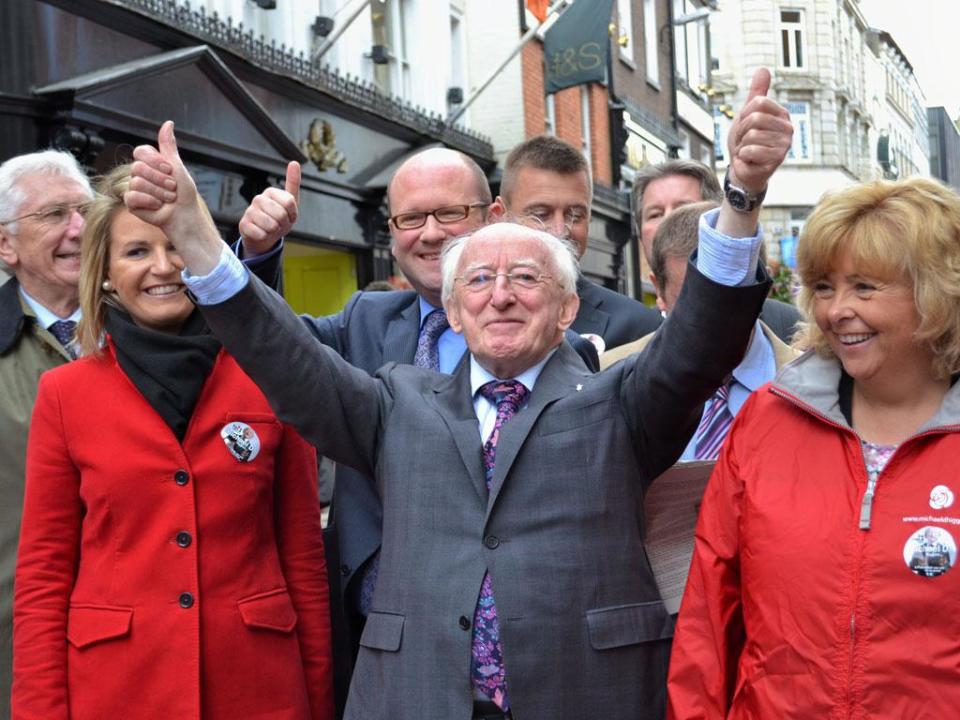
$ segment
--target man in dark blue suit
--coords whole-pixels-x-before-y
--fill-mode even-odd
[[[357,292],[339,314],[321,318],[301,317],[314,335],[353,365],[371,374],[388,362],[413,364],[452,374],[467,348],[463,337],[449,328],[441,303],[440,249],[450,240],[487,224],[491,193],[483,170],[467,155],[445,148],[430,148],[411,157],[397,169],[387,189],[393,257],[414,291]],[[324,533],[330,585],[336,692],[338,716],[342,709],[376,579],[381,535],[382,508],[373,483],[349,478],[358,471],[338,465],[328,530]],[[240,225],[247,249],[262,252],[272,247],[291,230],[297,214],[298,174],[289,177],[285,190],[271,188],[255,198]],[[572,331],[566,336],[590,370],[597,371],[599,364],[594,347]]]
[[[493,204],[491,214],[496,217],[511,216],[528,224],[531,220],[556,235],[566,237],[574,243],[579,258],[583,257],[587,248],[593,189],[590,170],[584,155],[577,149],[557,137],[543,135],[528,140],[515,147],[507,156],[499,196]],[[602,286],[581,275],[576,284],[581,307],[571,328],[577,333],[599,335],[608,349],[637,339],[657,329],[661,322],[660,313],[654,309]]]

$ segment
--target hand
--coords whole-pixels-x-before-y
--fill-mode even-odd
[[[256,256],[267,252],[283,237],[289,234],[298,217],[298,207],[301,176],[301,168],[298,162],[292,161],[287,165],[284,189],[270,187],[255,197],[241,219],[239,225],[245,257]]]
[[[731,127],[728,136],[729,170],[732,183],[750,192],[760,192],[766,189],[769,179],[784,160],[792,144],[793,129],[787,110],[766,96],[771,82],[770,71],[761,67],[754,73],[746,102]]]
[[[198,194],[193,180],[180,158],[174,132],[173,121],[165,121],[158,132],[158,146],[141,145],[134,149],[129,189],[124,195],[124,202],[128,210],[142,220],[161,229],[179,252],[187,268],[196,275],[206,275],[217,265],[223,243],[205,204]]]

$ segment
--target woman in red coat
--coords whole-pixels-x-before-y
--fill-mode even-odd
[[[18,719],[166,718],[323,720],[332,717],[331,666],[327,588],[313,450],[273,414],[260,391],[210,335],[183,290],[179,260],[163,233],[127,212],[121,201],[129,180],[128,165],[106,177],[88,215],[82,250],[80,342],[86,357],[42,376],[29,439],[24,513],[15,586],[13,716]]]

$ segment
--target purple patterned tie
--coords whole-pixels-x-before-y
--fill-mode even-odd
[[[56,320],[48,329],[54,336],[72,358],[76,359],[77,355],[74,343],[75,333],[77,322],[70,320]]]
[[[438,338],[450,327],[444,310],[438,309],[428,314],[421,329],[413,364],[418,367],[440,371],[439,360]],[[378,550],[360,569],[358,606],[361,614],[365,617],[369,614],[372,604],[372,600],[378,574],[380,554]]]
[[[421,329],[414,361],[414,366],[440,371],[439,359],[438,338],[450,327],[444,310],[438,309],[428,314]]]
[[[716,460],[719,455],[720,449],[733,421],[733,417],[729,409],[728,402],[731,381],[727,381],[716,391],[707,404],[699,426],[696,432],[695,456],[696,460]]]
[[[474,687],[490,699],[505,712],[509,710],[498,619],[493,594],[491,577],[488,571],[483,579],[474,616],[471,664],[471,674]],[[487,488],[489,493],[494,472],[497,443],[501,428],[516,412],[529,392],[523,384],[513,380],[489,382],[480,387],[478,392],[491,402],[496,404],[497,412],[494,427],[483,448],[483,462]]]

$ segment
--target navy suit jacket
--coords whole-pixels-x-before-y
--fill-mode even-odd
[[[577,291],[581,302],[578,314],[571,328],[578,333],[592,333],[602,337],[607,348],[617,347],[642,337],[656,330],[662,322],[660,312],[633,299],[610,290],[581,276],[577,284]]]

